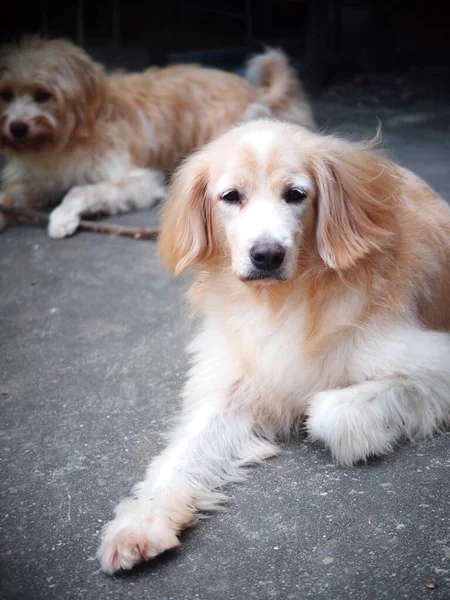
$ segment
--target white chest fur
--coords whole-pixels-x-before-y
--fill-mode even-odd
[[[308,310],[300,295],[294,292],[279,310],[274,310],[264,302],[257,303],[243,298],[226,300],[226,295],[214,295],[214,299],[208,303],[208,313],[202,332],[191,347],[202,361],[210,362],[215,379],[220,379],[223,386],[238,381],[247,383],[247,398],[287,408],[294,406],[303,409],[311,396],[319,391],[350,384],[349,366],[355,345],[352,337],[344,336],[341,343],[334,343],[329,352],[315,354],[311,347],[311,340],[307,337],[310,327]],[[324,332],[325,336],[341,325],[347,326],[359,311],[359,294],[352,294],[333,303],[331,313],[323,315]]]
[[[294,311],[284,310],[279,314],[275,316],[265,307],[257,308],[250,306],[236,311],[229,326],[233,328],[241,345],[241,349],[254,372],[255,376],[261,381],[262,385],[272,387],[283,395],[300,394],[306,386],[310,373],[306,357],[304,344],[305,336],[305,321],[304,312],[301,307]]]
[[[309,394],[309,390],[317,385],[317,377],[314,373],[314,368],[307,361],[304,343],[305,337],[305,321],[304,312],[301,307],[294,310],[287,304],[277,316],[264,305],[256,306],[252,303],[231,303],[227,306],[221,303],[220,312],[205,319],[203,331],[194,342],[192,348],[200,360],[212,364],[216,379],[223,386],[240,381],[245,387],[246,401],[254,402],[275,403],[279,406],[296,404],[300,406],[302,402]]]

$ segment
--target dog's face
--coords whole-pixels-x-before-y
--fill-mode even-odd
[[[292,279],[303,269],[319,263],[325,268],[342,271],[351,267],[360,259],[390,243],[394,215],[387,200],[400,189],[395,166],[371,150],[368,144],[355,144],[313,133],[296,125],[267,121],[256,121],[230,131],[187,160],[174,179],[165,209],[159,245],[162,257],[175,273],[181,273],[192,264],[199,263],[202,268],[208,268],[208,261],[229,267],[241,281],[271,284]]]
[[[266,281],[290,279],[295,273],[304,225],[304,216],[315,195],[315,185],[306,165],[297,154],[280,148],[277,132],[269,127],[257,130],[251,128],[242,133],[232,153],[227,153],[220,163],[212,165],[209,188],[215,211],[223,227],[231,255],[232,270],[241,281]]]
[[[100,88],[103,75],[101,69],[90,61],[83,51],[70,43],[59,40],[47,41],[33,38],[22,41],[20,45],[4,48],[0,53],[0,148],[13,153],[41,151],[47,149],[63,149],[72,135],[84,137],[89,135],[99,103]]]

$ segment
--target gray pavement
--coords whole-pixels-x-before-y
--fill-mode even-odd
[[[101,525],[112,516],[113,507],[143,475],[147,461],[164,446],[162,435],[176,410],[186,365],[183,347],[190,334],[182,297],[188,282],[172,279],[155,257],[155,243],[84,233],[64,241],[51,241],[42,229],[23,225],[8,229],[0,238],[0,445],[1,467],[0,492],[0,599],[5,600],[142,600],[238,600],[256,598],[351,600],[450,599],[450,530],[449,526],[450,434],[403,446],[393,455],[358,468],[335,467],[326,451],[299,436],[283,445],[283,455],[251,470],[246,482],[228,487],[230,501],[227,511],[202,521],[197,528],[183,535],[181,549],[127,574],[111,577],[101,574],[94,556]],[[419,110],[350,109],[325,100],[318,104],[319,119],[329,130],[340,129],[358,137],[374,134],[377,116],[384,122],[385,148],[404,165],[414,170],[450,199],[450,113],[444,107],[433,113]],[[156,212],[115,217],[115,223],[155,224]],[[425,589],[425,583],[435,584],[435,590]]]

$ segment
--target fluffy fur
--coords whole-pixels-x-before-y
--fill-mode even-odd
[[[55,201],[65,194],[61,203],[51,214],[48,232],[53,238],[61,238],[74,233],[82,216],[100,212],[109,214],[150,207],[165,195],[164,171],[170,171],[180,159],[240,120],[248,120],[268,113],[313,127],[313,118],[300,84],[282,52],[272,50],[251,60],[249,70],[254,87],[237,75],[195,66],[176,66],[163,69],[152,69],[140,74],[117,73],[107,76],[101,66],[93,62],[83,50],[66,41],[31,38],[3,50],[0,55],[0,149],[7,153],[9,161],[4,173],[4,190],[0,197],[0,202],[7,205],[44,205]]]
[[[297,126],[269,121],[259,121],[233,129],[187,160],[176,175],[165,207],[159,249],[164,262],[176,275],[194,266],[197,274],[189,299],[202,320],[199,331],[189,348],[192,364],[184,391],[181,421],[167,449],[151,463],[145,479],[134,490],[134,500],[125,500],[117,507],[115,519],[106,526],[98,555],[105,572],[126,569],[178,544],[178,533],[196,520],[197,511],[214,508],[223,497],[217,492],[227,481],[240,479],[242,465],[258,461],[277,452],[275,441],[304,419],[311,439],[325,443],[338,463],[348,466],[392,451],[401,440],[431,435],[450,420],[450,210],[441,198],[420,179],[376,152],[370,143],[355,143],[319,135]],[[269,270],[251,250],[262,245],[267,258],[279,257]],[[280,247],[285,253],[280,264]]]

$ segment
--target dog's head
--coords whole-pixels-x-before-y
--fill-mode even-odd
[[[165,208],[159,245],[161,257],[176,275],[194,264],[206,269],[210,263],[230,266],[235,275],[242,281],[268,283],[293,279],[303,270],[314,264],[341,272],[392,243],[395,226],[395,202],[401,186],[396,166],[372,150],[370,144],[357,144],[312,133],[296,125],[267,121],[256,121],[230,131],[188,159],[175,176]]]
[[[18,45],[5,47],[0,50],[0,148],[15,153],[35,151],[46,149],[62,149],[72,136],[86,137],[90,135],[102,97],[104,74],[100,66],[92,62],[83,50],[69,42],[62,40],[53,40],[49,41],[34,37],[25,39]]]

